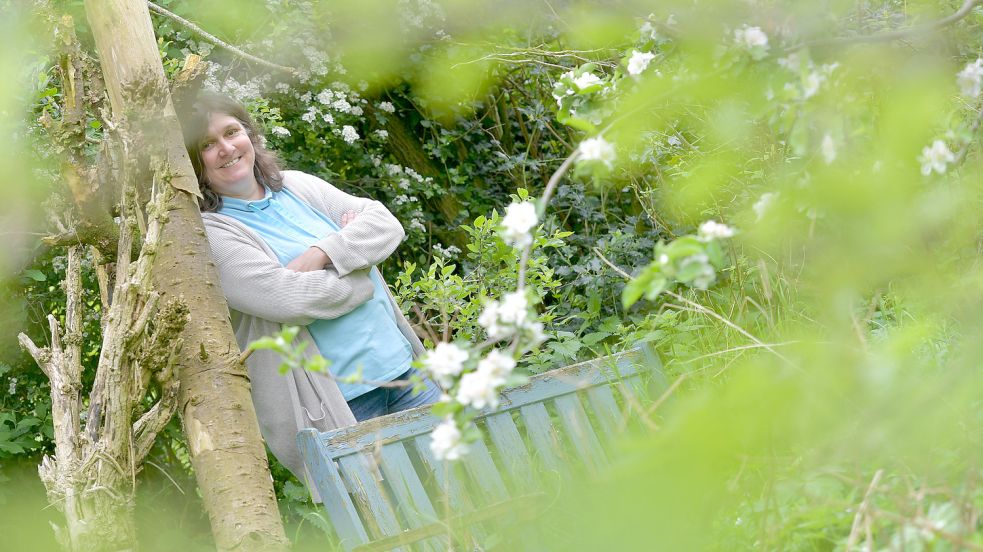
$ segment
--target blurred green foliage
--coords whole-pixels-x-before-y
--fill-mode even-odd
[[[243,99],[267,129],[267,139],[289,167],[316,173],[354,193],[380,199],[401,219],[410,237],[384,269],[403,297],[463,339],[475,336],[480,299],[509,291],[517,260],[513,251],[489,247],[490,224],[517,188],[539,196],[553,172],[584,140],[599,134],[617,148],[614,163],[582,164],[561,182],[547,210],[529,274],[538,280],[549,340],[524,363],[530,372],[646,342],[656,345],[675,384],[642,426],[615,448],[613,469],[600,480],[565,486],[537,526],[559,549],[693,549],[844,550],[849,546],[896,550],[956,550],[982,546],[980,472],[983,382],[978,366],[982,325],[980,97],[962,94],[956,76],[983,51],[980,6],[953,24],[893,41],[859,42],[856,37],[916,25],[956,12],[961,2],[938,0],[695,2],[543,3],[450,1],[352,2],[162,0],[157,3],[259,56],[301,70],[296,78],[254,66],[167,19],[154,17],[165,68],[173,76],[186,53],[201,53],[213,64],[205,83]],[[0,126],[15,137],[0,153],[11,194],[1,207],[3,314],[0,416],[0,532],[49,544],[40,486],[29,467],[51,448],[45,380],[12,339],[21,328],[42,342],[44,315],[60,312],[60,252],[37,248],[45,199],[58,185],[58,152],[37,121],[45,112],[56,118],[62,98],[43,21],[8,0],[0,31]],[[207,548],[209,539],[177,423],[164,432],[141,476],[141,527],[153,547]],[[739,230],[714,257],[715,283],[654,291],[660,240],[683,260],[700,223],[712,218]],[[285,470],[274,463],[275,486],[292,537],[301,549],[331,542],[331,527]],[[943,140],[953,157],[926,175],[923,148]],[[86,362],[98,353],[98,300],[87,310]],[[91,47],[79,1],[59,1],[54,9],[75,14],[82,44]],[[741,29],[760,28],[769,46],[744,47]],[[637,75],[629,71],[632,51],[653,53],[649,66]],[[632,305],[621,303],[626,280],[619,270],[635,275]],[[579,89],[586,72],[599,83]]]

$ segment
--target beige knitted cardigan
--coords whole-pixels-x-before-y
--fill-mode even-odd
[[[397,219],[379,202],[346,194],[317,177],[296,171],[284,171],[283,185],[292,193],[340,225],[343,213],[352,210],[358,214],[349,225],[314,244],[327,253],[333,264],[324,270],[296,273],[283,267],[274,253],[258,234],[234,218],[216,213],[203,213],[206,231],[230,310],[232,324],[241,350],[252,341],[279,331],[282,325],[301,325],[299,340],[306,343],[305,356],[320,354],[330,360],[332,351],[319,351],[305,327],[317,319],[331,319],[346,314],[369,299],[374,289],[368,272],[393,252],[404,237],[403,229]],[[324,431],[353,424],[355,420],[335,381],[324,375],[298,370],[283,376],[277,371],[282,359],[272,351],[256,351],[247,360],[253,399],[263,437],[278,460],[304,482],[308,479],[294,438],[299,429],[309,427]],[[424,351],[423,346],[390,294],[389,298],[400,330],[410,343],[416,357]]]

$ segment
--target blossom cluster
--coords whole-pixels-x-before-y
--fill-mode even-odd
[[[537,343],[543,341],[543,326],[530,315],[529,304],[523,289],[504,295],[501,301],[488,301],[477,322],[485,329],[489,338],[496,341],[506,339],[522,333],[528,342]]]
[[[931,146],[927,146],[922,150],[922,154],[919,160],[921,163],[921,173],[926,176],[930,175],[933,171],[939,174],[944,174],[947,169],[947,165],[955,161],[955,157],[947,145],[943,140],[934,140]]]
[[[760,27],[745,25],[734,31],[734,40],[737,45],[750,53],[752,59],[761,59],[767,54],[769,47],[769,43],[768,36],[764,33]]]
[[[517,203],[513,203],[508,206],[501,222],[501,231],[502,237],[505,242],[518,248],[528,247],[532,242],[532,231],[539,222],[534,203],[527,201]]]
[[[610,169],[616,157],[616,151],[613,145],[600,136],[583,140],[579,145],[577,151],[579,160],[585,162],[598,162]]]
[[[516,366],[516,361],[511,355],[494,348],[475,363],[469,362],[475,355],[465,348],[453,343],[439,343],[422,361],[426,372],[434,378],[445,391],[443,402],[476,410],[498,407],[500,391],[508,382]],[[431,450],[438,460],[456,460],[468,453],[468,447],[463,429],[470,426],[470,417],[458,418],[448,414],[431,434]]]

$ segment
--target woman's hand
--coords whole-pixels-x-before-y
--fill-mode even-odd
[[[342,229],[355,219],[357,213],[353,209],[346,212],[342,215],[341,224]]]
[[[308,272],[322,269],[331,264],[331,260],[325,252],[319,248],[312,246],[303,253],[289,262],[285,268],[297,272]]]

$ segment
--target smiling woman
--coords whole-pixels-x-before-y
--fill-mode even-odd
[[[231,115],[212,113],[209,118],[209,123],[205,140],[200,149],[205,179],[210,189],[218,194],[243,199],[260,199],[263,195],[263,188],[258,182],[252,170],[255,154],[255,150],[245,129],[240,121]]]
[[[204,196],[200,203],[211,249],[216,262],[240,349],[260,337],[277,333],[284,324],[302,326],[299,336],[310,356],[319,353],[330,361],[331,375],[296,370],[284,376],[279,374],[280,359],[272,351],[255,351],[247,360],[253,395],[262,433],[276,457],[303,481],[307,479],[295,442],[296,431],[309,426],[324,431],[436,401],[440,390],[410,366],[424,348],[399,310],[375,265],[389,257],[405,236],[401,225],[381,203],[347,194],[317,177],[296,171],[280,171],[276,157],[263,147],[261,134],[241,104],[227,97],[204,93],[184,117],[185,142]],[[406,384],[414,375],[424,381],[425,391],[414,395]]]

